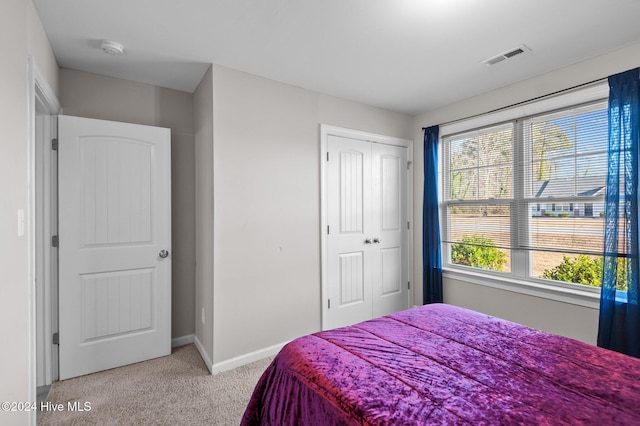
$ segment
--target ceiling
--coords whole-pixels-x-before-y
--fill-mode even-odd
[[[640,0],[177,0],[33,0],[60,66],[186,91],[193,92],[211,63],[247,72],[285,83],[383,108],[414,115],[481,93],[560,68],[640,41]],[[490,67],[480,62],[523,44],[531,50]],[[100,43],[106,39],[124,44],[124,56],[110,56],[100,50]]]

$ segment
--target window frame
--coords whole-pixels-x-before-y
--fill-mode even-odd
[[[558,281],[552,281],[532,276],[531,250],[517,247],[523,240],[523,233],[528,236],[528,231],[531,203],[545,205],[552,201],[557,206],[584,201],[584,197],[577,196],[557,198],[553,201],[525,198],[525,173],[530,172],[529,167],[515,167],[525,163],[524,122],[533,117],[581,107],[586,105],[608,100],[608,85],[606,80],[559,94],[516,105],[440,126],[439,154],[440,166],[439,173],[441,177],[439,186],[440,212],[440,226],[442,238],[443,276],[483,285],[581,305],[595,308],[599,306],[600,288]],[[513,198],[509,199],[495,199],[496,204],[509,204],[511,211],[511,272],[504,272],[485,270],[451,263],[451,244],[446,242],[448,234],[448,218],[447,214],[449,206],[457,204],[472,204],[450,199],[444,196],[450,190],[449,181],[449,145],[444,142],[454,136],[497,126],[513,123]],[[526,216],[526,226],[522,226],[521,220]],[[476,203],[486,204],[484,200]]]

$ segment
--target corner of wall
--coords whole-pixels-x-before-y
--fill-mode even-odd
[[[214,283],[213,278],[213,109],[213,76],[211,66],[203,77],[193,95],[193,102],[195,137],[195,161],[196,221],[196,272],[195,295],[195,343],[210,371],[213,365],[214,344],[213,335],[213,323],[214,319],[213,302]]]

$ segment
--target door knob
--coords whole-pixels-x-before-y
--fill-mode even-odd
[[[371,244],[372,242],[373,241],[369,238],[368,238],[366,239],[365,240],[365,244]]]
[[[374,238],[373,240],[373,244],[374,243],[378,244],[382,242],[381,241],[379,238]]]
[[[164,259],[165,258],[169,256],[169,252],[166,250],[161,250],[159,254],[160,257]]]

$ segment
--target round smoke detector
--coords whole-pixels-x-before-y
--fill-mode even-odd
[[[110,55],[117,56],[122,55],[124,52],[124,46],[121,44],[117,42],[108,40],[104,40],[100,46],[102,50],[106,53]]]

